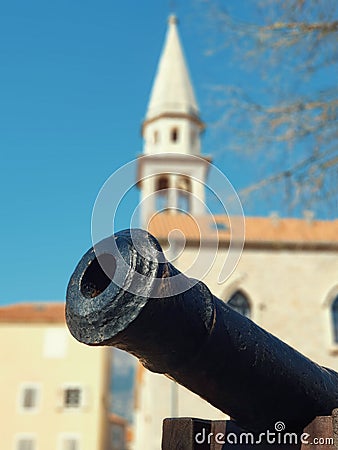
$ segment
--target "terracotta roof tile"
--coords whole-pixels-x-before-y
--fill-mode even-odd
[[[65,323],[65,304],[63,303],[33,302],[35,303],[23,303],[0,307],[0,322],[5,323]]]
[[[326,221],[271,217],[245,217],[245,241],[246,245],[254,244],[261,245],[269,243],[274,244],[288,244],[310,246],[321,246],[338,247],[338,220]],[[217,215],[212,220],[212,216],[207,216],[200,217],[196,220],[185,214],[179,214],[161,213],[155,215],[151,220],[148,229],[151,233],[161,241],[167,241],[169,236],[184,237],[189,242],[202,240],[212,240],[218,238],[220,242],[229,242],[230,234],[229,220],[227,216]]]

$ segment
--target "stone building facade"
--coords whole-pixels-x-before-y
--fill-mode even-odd
[[[222,268],[229,255],[229,245],[234,236],[232,218],[227,215],[210,215],[205,203],[205,191],[208,185],[208,168],[211,158],[201,154],[200,135],[204,129],[178,35],[176,18],[171,16],[142,131],[144,139],[144,156],[139,159],[139,171],[142,208],[142,226],[150,231],[159,241],[171,260],[176,248],[180,249],[174,259],[174,265],[186,273],[196,261],[203,261],[213,251],[214,259],[202,279],[213,293],[259,325],[322,365],[338,370],[338,221],[318,221],[309,216],[303,219],[271,217],[245,217],[245,239],[242,254],[232,274],[222,282],[218,282]],[[161,375],[151,373],[139,365],[136,384],[135,434],[134,449],[160,449],[162,420],[166,417],[184,416],[219,419],[226,416],[195,395]]]

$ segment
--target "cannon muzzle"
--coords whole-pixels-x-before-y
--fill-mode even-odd
[[[164,374],[197,394],[236,420],[241,427],[252,432],[262,432],[273,429],[276,422],[281,421],[285,423],[287,431],[300,431],[318,415],[329,415],[338,405],[338,374],[332,370],[321,367],[234,310],[224,302],[214,296],[202,282],[186,277],[164,258],[160,245],[149,233],[141,230],[125,230],[102,241],[83,256],[70,279],[67,292],[66,319],[71,333],[79,341],[89,345],[112,345],[133,354],[151,371]]]

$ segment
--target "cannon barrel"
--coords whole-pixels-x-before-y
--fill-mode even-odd
[[[175,380],[236,420],[241,427],[252,432],[261,432],[274,429],[274,424],[279,421],[284,422],[287,431],[300,431],[318,415],[329,415],[338,405],[338,374],[332,370],[319,366],[215,297],[203,283],[184,276],[171,264],[164,260],[158,242],[147,232],[140,230],[125,230],[102,241],[83,256],[72,275],[67,289],[66,320],[70,331],[77,340],[89,345],[111,345],[127,351],[137,357],[145,367],[154,372],[161,373]],[[121,265],[129,267],[126,273],[121,272]],[[115,282],[122,274],[125,279],[121,282]],[[142,284],[138,279],[138,274],[142,274]]]

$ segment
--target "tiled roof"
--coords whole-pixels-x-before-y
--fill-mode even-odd
[[[254,244],[258,246],[273,245],[282,245],[338,248],[338,220],[328,221],[272,217],[245,217],[245,245],[249,246]],[[154,215],[150,222],[148,229],[151,233],[161,241],[167,241],[169,234],[173,231],[173,236],[182,237],[184,236],[188,243],[197,242],[201,239],[208,240],[218,239],[220,243],[229,243],[230,233],[229,220],[227,216],[202,216],[196,220],[189,216],[184,214],[171,214],[166,212]],[[232,226],[236,226],[236,218],[231,218]]]
[[[5,323],[65,323],[65,304],[61,302],[56,303],[40,302],[32,303],[23,303],[0,307],[0,322]]]

